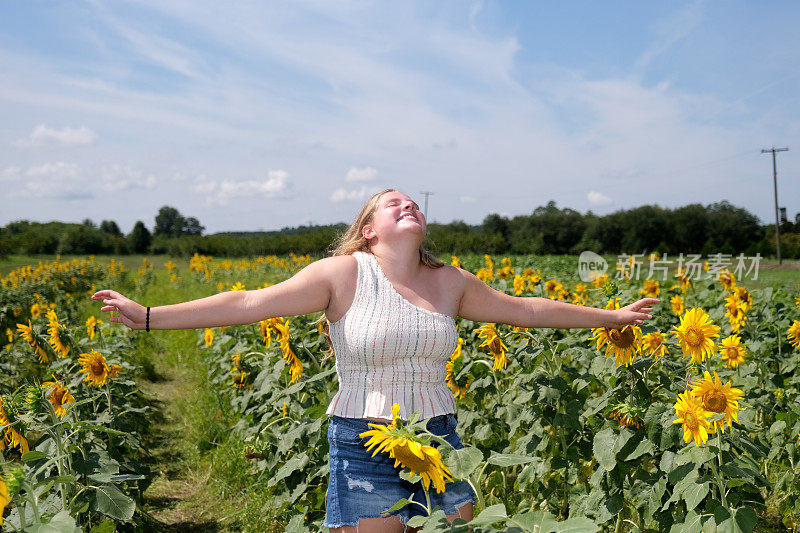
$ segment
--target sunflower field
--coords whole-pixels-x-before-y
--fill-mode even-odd
[[[460,340],[447,365],[447,382],[458,403],[458,430],[466,446],[456,451],[414,419],[375,425],[362,442],[376,453],[391,454],[405,477],[435,492],[454,480],[469,481],[477,495],[474,520],[449,523],[441,510],[402,500],[394,506],[415,505],[424,512],[410,523],[424,531],[753,531],[776,526],[796,531],[800,514],[800,385],[794,371],[800,361],[800,294],[797,283],[754,286],[726,271],[691,278],[683,271],[670,272],[667,280],[637,280],[631,267],[584,284],[577,279],[574,256],[448,257],[441,259],[471,271],[493,288],[519,296],[535,296],[612,309],[646,296],[660,299],[648,324],[617,329],[528,329],[456,319]],[[309,256],[263,257],[231,261],[196,255],[186,266],[145,262],[134,272],[89,260],[33,266],[3,278],[0,324],[6,333],[0,388],[3,403],[0,499],[8,531],[50,522],[65,531],[105,527],[136,528],[142,524],[137,505],[152,476],[143,460],[149,405],[137,386],[137,338],[145,334],[106,324],[74,302],[97,288],[130,287],[132,297],[154,282],[205,292],[257,289],[289,277],[312,260]],[[221,411],[226,412],[249,468],[239,474],[268,497],[262,515],[275,531],[320,531],[324,517],[328,470],[326,406],[337,390],[335,355],[330,353],[324,321],[317,315],[270,318],[254,325],[198,330],[196,342]]]
[[[122,283],[128,274],[119,262],[101,265],[92,258],[64,262],[59,259],[17,269],[2,278],[2,296],[0,300],[0,323],[3,333],[0,384],[0,504],[4,531],[113,531],[118,523],[133,523],[137,495],[146,488],[149,471],[141,461],[143,453],[141,438],[149,426],[147,403],[132,378],[136,365],[131,335],[119,328],[112,328],[94,315],[83,317],[79,311],[98,283]]]

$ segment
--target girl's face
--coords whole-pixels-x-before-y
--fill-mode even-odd
[[[372,218],[371,223],[364,226],[363,234],[369,241],[376,236],[383,239],[389,239],[393,236],[408,233],[424,237],[426,233],[426,220],[419,207],[410,197],[398,191],[391,191],[381,196]]]

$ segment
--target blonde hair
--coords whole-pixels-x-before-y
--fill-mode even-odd
[[[331,251],[331,256],[351,255],[355,252],[360,251],[370,253],[369,242],[363,235],[363,228],[372,221],[380,199],[383,194],[390,192],[400,192],[394,189],[385,189],[369,198],[347,230],[339,236],[333,244]],[[420,245],[419,252],[421,262],[431,268],[440,268],[445,264]],[[321,360],[324,361],[335,355],[329,333],[330,322],[324,313],[314,324],[322,323],[323,332],[327,338],[329,347],[328,354]]]

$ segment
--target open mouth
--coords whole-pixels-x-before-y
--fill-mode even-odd
[[[399,221],[404,219],[409,218],[413,220],[418,222],[417,218],[414,215],[410,214],[404,214],[404,215],[398,218],[397,220]]]

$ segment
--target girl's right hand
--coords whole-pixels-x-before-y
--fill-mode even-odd
[[[91,296],[92,299],[101,301],[106,305],[99,310],[111,312],[116,311],[120,316],[112,316],[109,321],[121,323],[135,330],[145,330],[146,308],[132,300],[113,290],[100,290]]]

